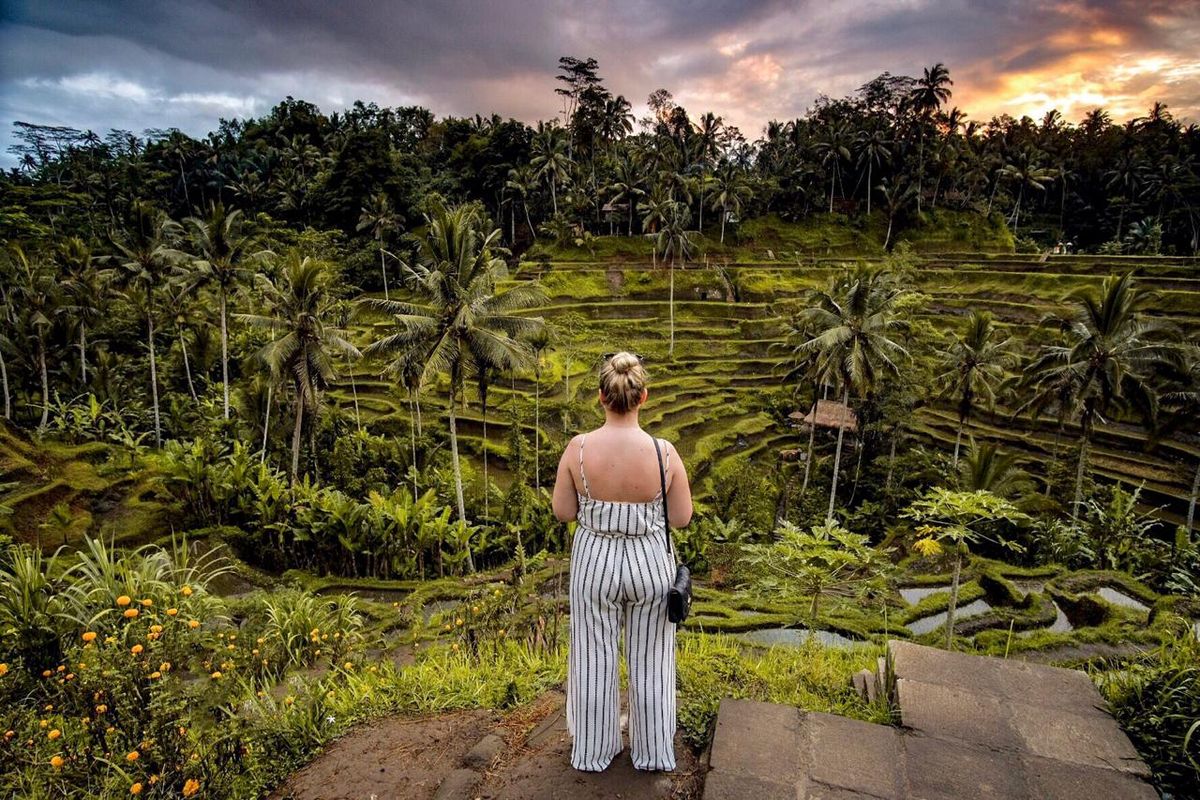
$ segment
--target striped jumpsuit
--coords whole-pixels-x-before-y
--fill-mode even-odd
[[[629,726],[633,767],[644,770],[673,770],[675,766],[673,739],[676,727],[675,666],[675,625],[667,618],[667,594],[674,577],[674,557],[669,551],[661,494],[649,502],[602,501],[591,498],[582,462],[583,438],[580,443],[580,477],[585,492],[578,496],[577,525],[573,540],[570,573],[570,638],[567,692],[567,725],[573,739],[571,765],[583,771],[603,771],[623,748],[619,717],[618,638],[623,624],[628,675]]]

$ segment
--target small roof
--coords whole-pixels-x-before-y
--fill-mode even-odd
[[[837,401],[820,399],[816,404],[815,423],[817,427],[830,428],[843,428],[851,432],[857,432],[857,417],[854,410]],[[808,425],[814,424],[813,412],[804,413],[797,411],[789,414],[789,419]]]

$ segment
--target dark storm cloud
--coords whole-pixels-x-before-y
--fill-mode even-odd
[[[313,101],[329,113],[360,99],[390,105],[420,102],[440,114],[500,113],[530,120],[550,117],[559,109],[554,73],[559,55],[596,56],[610,88],[629,97],[637,109],[650,90],[665,86],[695,113],[711,109],[756,136],[767,119],[800,115],[819,92],[840,96],[882,72],[917,74],[932,62],[946,62],[956,80],[954,101],[978,119],[1003,111],[1021,114],[1060,100],[1073,114],[1083,103],[1112,101],[1118,115],[1143,103],[1145,91],[1159,91],[1180,115],[1196,116],[1197,49],[1200,44],[1200,3],[1134,0],[1008,0],[980,3],[963,0],[845,0],[835,4],[766,0],[596,0],[587,4],[553,0],[446,0],[442,2],[193,0],[189,2],[99,1],[11,2],[0,3],[0,127],[16,119],[94,128],[178,126],[197,136],[215,127],[218,118],[262,114],[286,94]]]

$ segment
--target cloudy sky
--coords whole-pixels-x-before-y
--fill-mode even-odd
[[[360,99],[385,105],[422,104],[441,114],[499,113],[529,121],[553,116],[560,108],[553,79],[559,55],[595,56],[609,88],[628,97],[639,114],[650,91],[665,87],[694,114],[711,109],[755,139],[768,119],[801,115],[819,93],[845,95],[882,71],[909,75],[941,60],[955,80],[953,102],[979,121],[1000,113],[1039,115],[1056,106],[1070,121],[1101,104],[1118,120],[1136,116],[1156,100],[1167,102],[1177,117],[1200,122],[1200,0],[841,0],[837,2],[677,0],[425,0],[123,0],[0,0],[0,149],[8,149],[13,120],[95,129],[178,127],[197,137],[214,128],[219,118],[262,114],[285,95],[310,100],[329,113]],[[15,163],[5,152],[0,165]]]

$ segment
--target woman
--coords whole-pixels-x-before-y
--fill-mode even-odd
[[[673,446],[646,433],[639,427],[638,410],[647,398],[647,376],[639,356],[625,352],[606,356],[600,372],[599,401],[605,412],[605,425],[571,440],[560,461],[553,497],[554,514],[562,521],[578,520],[573,540],[570,573],[570,636],[567,711],[568,728],[573,738],[571,766],[584,771],[603,771],[621,750],[617,660],[619,631],[623,625],[628,672],[629,725],[632,765],[640,770],[674,770],[673,737],[676,729],[674,626],[667,618],[667,592],[674,578],[675,560],[665,523],[659,455],[665,472],[666,505],[672,527],[687,526],[693,512],[687,473]]]

